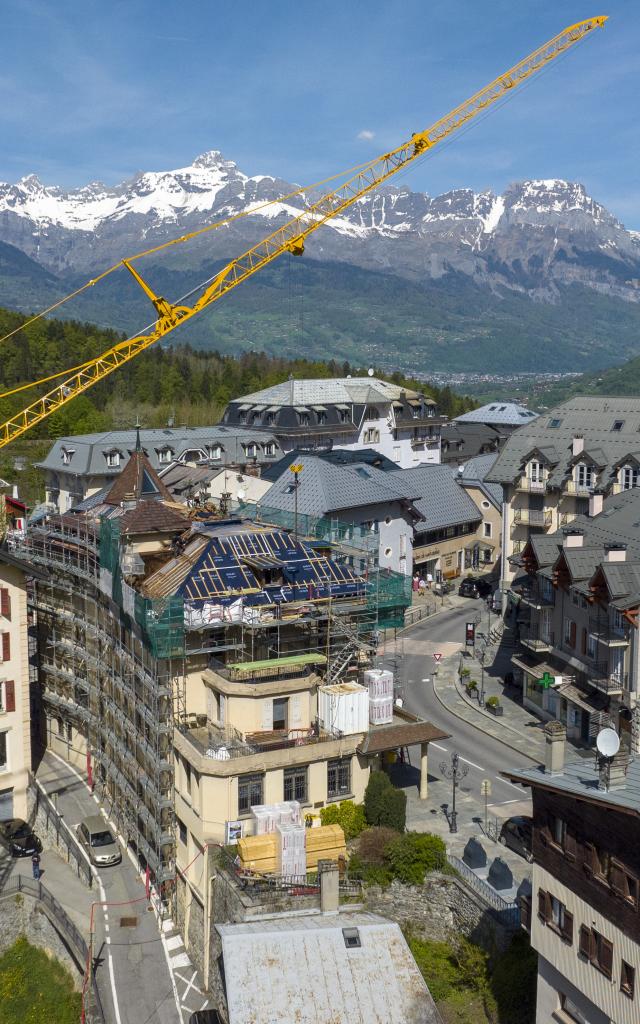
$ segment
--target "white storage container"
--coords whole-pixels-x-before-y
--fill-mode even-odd
[[[391,724],[393,716],[393,696],[369,699],[369,719],[371,724],[378,725],[382,725]]]
[[[338,731],[344,734],[350,734],[368,731],[369,717],[368,712],[369,694],[367,689],[355,683],[347,682],[320,687],[318,691],[318,714],[321,726],[328,731]]]
[[[394,679],[392,671],[381,669],[371,669],[364,672],[364,682],[368,689],[370,698],[393,697],[393,687]]]

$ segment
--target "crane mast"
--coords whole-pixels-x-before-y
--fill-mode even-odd
[[[155,307],[157,317],[152,330],[118,343],[82,367],[0,426],[0,448],[26,432],[78,395],[84,392],[219,299],[284,253],[302,254],[307,237],[476,117],[599,27],[603,27],[607,16],[598,16],[570,26],[508,70],[427,129],[415,134],[405,143],[365,165],[338,187],[321,197],[260,242],[232,261],[202,286],[203,291],[192,305],[173,304],[155,293],[128,259],[121,260]]]

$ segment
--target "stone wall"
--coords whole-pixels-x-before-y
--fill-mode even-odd
[[[42,949],[51,957],[62,963],[71,974],[76,990],[80,991],[82,987],[82,974],[72,956],[37,899],[22,893],[0,899],[0,955],[10,948],[20,936],[24,935],[31,944]]]
[[[427,876],[424,886],[407,886],[395,880],[387,889],[375,886],[368,887],[365,892],[366,909],[395,921],[402,926],[409,925],[423,933],[425,938],[435,941],[446,941],[454,934],[461,934],[486,950],[489,954],[504,951],[510,943],[513,934],[502,925],[490,914],[484,901],[460,879],[454,876],[435,873]]]
[[[50,799],[34,785],[30,787],[27,794],[28,808],[28,819],[37,835],[42,842],[44,850],[53,850],[72,868],[82,882],[89,888],[92,877],[91,869],[73,833],[55,809]]]

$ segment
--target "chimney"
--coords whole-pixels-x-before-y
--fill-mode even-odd
[[[339,907],[339,874],[338,865],[335,861],[325,860],[318,860],[318,873],[320,877],[320,909],[323,914],[331,914],[338,913]]]
[[[552,775],[562,774],[564,770],[566,734],[566,727],[559,721],[553,720],[546,723],[543,730],[545,737],[545,773]]]
[[[577,435],[573,437],[572,444],[572,455],[575,456],[580,455],[584,450],[584,435]]]
[[[622,543],[611,543],[605,545],[605,562],[625,562],[627,545]]]
[[[582,530],[578,529],[567,529],[563,531],[563,548],[577,548],[583,546],[584,535]]]
[[[623,789],[626,785],[626,780],[629,763],[629,755],[625,750],[620,750],[612,757],[598,757],[598,789],[606,792],[612,790]]]
[[[593,492],[589,497],[588,516],[593,517],[599,515],[603,509],[603,501],[604,495],[600,492]]]

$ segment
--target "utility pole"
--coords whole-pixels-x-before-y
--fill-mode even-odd
[[[294,539],[297,540],[298,536],[298,499],[299,475],[303,468],[303,464],[292,464],[289,470],[293,473],[294,479]]]
[[[449,829],[451,834],[457,833],[456,790],[461,781],[468,773],[469,769],[467,765],[460,765],[459,760],[459,756],[457,752],[452,752],[451,757],[451,763],[444,761],[440,763],[440,768],[444,776],[452,781],[452,809],[449,821]]]

